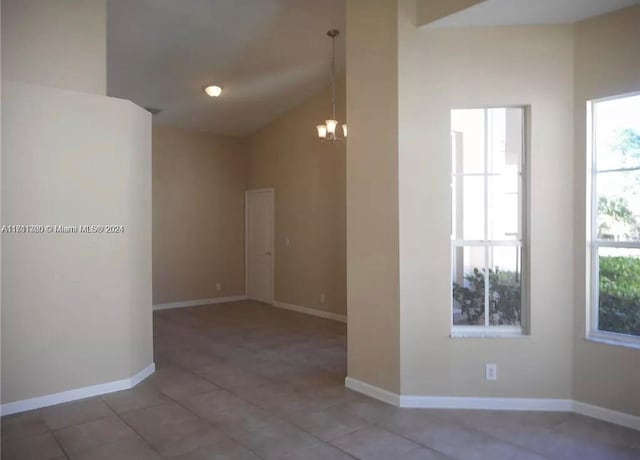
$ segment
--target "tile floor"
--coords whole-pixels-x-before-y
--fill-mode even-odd
[[[162,311],[154,313],[154,329],[156,373],[134,389],[2,418],[2,459],[97,459],[132,460],[161,459],[297,459],[301,460],[362,459],[401,460],[434,459],[633,459],[640,460],[640,433],[573,414],[559,413],[423,410],[396,408],[354,393],[343,386],[346,369],[346,325],[281,310],[253,302],[227,304]]]

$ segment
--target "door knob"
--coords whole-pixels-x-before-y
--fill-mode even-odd
[[[271,255],[271,252],[265,252],[265,255]]]

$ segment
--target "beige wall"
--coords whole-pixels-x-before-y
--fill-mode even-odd
[[[2,78],[98,94],[106,95],[106,0],[2,0],[2,41],[5,45],[2,50]]]
[[[392,0],[365,9],[357,0],[348,3],[348,108],[351,136],[348,147],[347,178],[349,353],[349,375],[396,392],[382,376],[394,376],[394,366],[401,364],[400,376],[395,381],[404,395],[557,398],[578,400],[633,414],[640,414],[640,400],[634,396],[640,381],[637,350],[584,341],[585,319],[585,102],[590,99],[640,90],[638,59],[640,6],[575,25],[509,27],[476,29],[434,30],[416,28],[416,0],[399,0],[397,35],[383,37],[391,52],[372,54],[381,36],[394,28],[381,19],[394,16]],[[450,339],[450,208],[449,109],[498,105],[525,105],[530,107],[529,198],[531,335],[512,339]],[[384,243],[354,236],[365,233],[362,223],[372,230],[377,226],[366,220],[367,202],[353,192],[364,190],[362,176],[387,171],[386,179],[397,180],[398,197],[385,180],[369,181],[367,189],[378,215],[387,213],[387,235],[393,235],[394,213],[399,213],[399,306],[386,302],[388,318],[399,312],[401,354],[392,351],[398,335],[395,323],[379,321],[380,303],[364,297],[364,293],[394,288],[393,258],[386,278],[359,264],[365,257],[394,247],[393,238]],[[394,143],[394,106],[397,110],[399,153],[390,148],[380,156],[381,142],[370,142],[383,130],[370,120],[387,120],[387,142]],[[393,47],[397,45],[398,81],[386,74],[384,84],[369,77],[379,73],[368,58],[371,54],[393,71]],[[498,381],[484,381],[484,363],[498,363]],[[385,353],[370,344],[371,331],[387,339]],[[385,100],[384,108],[376,105],[380,94]],[[376,354],[383,356],[382,363],[374,360]],[[392,163],[398,161],[397,178]]]
[[[577,24],[575,28],[576,45],[575,68],[575,157],[574,161],[575,207],[575,291],[574,396],[576,400],[634,414],[640,416],[640,397],[637,392],[640,387],[640,350],[585,341],[585,314],[587,307],[585,280],[587,276],[585,269],[586,242],[584,230],[587,226],[585,213],[586,205],[586,102],[592,99],[640,91],[640,5],[631,8],[596,18]]]
[[[246,188],[247,159],[244,142],[238,139],[167,127],[153,126],[153,302],[159,304],[240,295],[244,295],[244,192]],[[221,291],[216,291],[216,283],[221,283]]]
[[[418,395],[571,398],[572,339],[572,303],[572,236],[555,230],[572,227],[572,156],[573,102],[573,34],[570,26],[441,31],[416,28],[416,1],[400,1],[398,16],[395,1],[348,2],[347,85],[350,138],[347,156],[347,225],[349,340],[349,376],[392,391]],[[531,190],[531,299],[532,305],[531,336],[515,339],[450,339],[450,197],[449,110],[454,107],[501,105],[531,105],[531,170],[534,186]],[[490,383],[484,381],[484,363],[498,363],[499,381]],[[547,260],[557,261],[550,270]]]
[[[151,269],[151,115],[127,101],[105,98],[106,80],[106,0],[2,0],[2,107],[2,224],[81,225],[124,224],[124,234],[3,234],[2,273],[2,411],[19,408],[3,404],[131,377],[152,364]]]
[[[338,314],[346,314],[345,145],[320,143],[315,137],[315,125],[330,115],[330,90],[325,88],[248,138],[239,139],[155,125],[153,136],[153,242],[154,304],[159,304],[240,295],[244,295],[244,190],[271,187],[275,189],[275,300]],[[344,121],[344,80],[337,85],[338,119]],[[215,291],[218,281],[222,286],[221,291]],[[321,302],[320,295],[325,294],[325,304]]]
[[[349,123],[349,141],[347,147],[347,270],[348,340],[348,376],[394,392],[400,391],[400,348],[398,256],[398,142],[397,81],[398,77],[397,32],[397,0],[349,0],[347,4],[347,112]]]
[[[417,0],[416,7],[416,23],[418,26],[430,23],[475,5],[484,1],[485,0]]]
[[[151,121],[148,113],[127,101],[4,80],[3,84],[2,153],[2,224],[80,225],[101,224],[124,225],[125,233],[26,234],[3,233],[2,240],[2,404],[131,377],[152,363],[151,272]]]
[[[572,328],[572,183],[573,36],[571,26],[466,29],[446,30],[415,29],[412,22],[413,0],[402,0],[399,37],[400,175],[400,267],[402,323],[402,392],[406,394],[450,396],[485,396],[547,398],[571,398],[572,341],[569,332]],[[449,338],[451,321],[450,240],[451,211],[449,118],[451,109],[505,105],[531,105],[530,184],[530,244],[531,336],[513,339]],[[486,363],[497,363],[499,377],[496,382],[485,382],[484,368]]]
[[[346,239],[345,178],[346,146],[341,142],[333,144],[320,142],[315,136],[315,126],[331,116],[331,89],[325,88],[248,138],[250,155],[248,189],[275,188],[275,301],[346,315]],[[337,120],[345,122],[345,83],[343,79],[337,82]],[[321,303],[321,294],[325,295],[325,303]]]

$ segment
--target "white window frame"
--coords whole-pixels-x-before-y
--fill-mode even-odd
[[[484,117],[485,127],[484,158],[485,170],[481,173],[458,173],[451,168],[452,187],[451,218],[451,262],[453,266],[455,258],[455,250],[460,247],[476,247],[480,246],[485,248],[485,261],[489,260],[489,248],[494,247],[509,247],[520,248],[521,268],[521,324],[512,326],[504,325],[490,325],[487,313],[489,292],[489,274],[485,271],[485,325],[454,325],[453,320],[453,311],[454,303],[453,298],[450,294],[450,338],[519,338],[528,337],[529,332],[528,325],[529,313],[528,278],[529,274],[527,238],[528,234],[527,228],[528,202],[528,180],[529,168],[528,164],[529,106],[502,105],[491,107],[478,107],[485,111]],[[488,121],[488,110],[500,108],[517,108],[522,110],[522,143],[519,188],[520,200],[518,226],[518,237],[514,240],[488,240],[488,180],[484,181],[484,240],[472,240],[456,239],[455,217],[457,210],[457,200],[456,191],[453,185],[453,178],[474,176],[487,178],[500,176],[496,173],[489,173],[487,169],[489,150]],[[448,152],[453,151],[453,129],[451,129],[451,144]],[[474,109],[473,106],[463,108],[453,108],[450,113],[454,110]],[[450,287],[454,279],[450,276]]]
[[[640,92],[629,93],[596,99],[588,101],[586,106],[587,122],[586,156],[587,160],[587,187],[586,238],[587,244],[586,265],[587,269],[586,286],[586,339],[613,345],[635,348],[640,348],[640,336],[636,336],[606,331],[598,330],[599,314],[599,267],[598,248],[635,248],[640,249],[640,241],[636,242],[627,241],[623,242],[597,239],[597,213],[598,201],[596,182],[596,177],[598,173],[596,166],[596,105],[601,102],[625,98],[640,95]]]

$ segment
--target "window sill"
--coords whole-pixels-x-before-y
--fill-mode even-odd
[[[585,337],[585,340],[592,342],[597,343],[613,346],[635,349],[640,349],[640,337],[636,339],[631,337],[627,338],[620,339],[616,337],[612,337],[608,334],[604,335],[593,333]]]
[[[482,338],[497,339],[508,338],[506,339],[515,338],[526,338],[530,336],[524,332],[520,327],[501,327],[497,326],[491,327],[475,327],[454,327],[450,334],[450,338]]]

